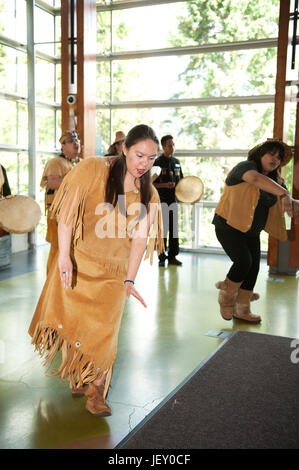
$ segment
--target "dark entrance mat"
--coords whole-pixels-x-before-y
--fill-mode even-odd
[[[116,448],[127,449],[206,449],[211,448],[236,449],[299,448],[299,364],[295,358],[299,358],[299,340],[291,345],[292,339],[283,337],[240,331],[236,331],[203,363],[132,431]]]

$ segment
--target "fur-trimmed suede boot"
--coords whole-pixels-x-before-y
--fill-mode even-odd
[[[222,317],[226,320],[231,320],[233,316],[233,308],[238,294],[238,290],[242,282],[234,282],[226,277],[225,281],[218,281],[215,285],[219,290],[218,300],[220,307],[220,312]]]
[[[86,409],[95,416],[100,417],[111,416],[111,410],[107,403],[106,403],[104,395],[105,383],[103,383],[100,385],[94,385],[94,383],[91,383],[88,388],[85,394],[88,398],[86,405]]]
[[[217,289],[226,289],[226,281],[218,281],[215,285]],[[252,295],[250,299],[251,302],[254,301],[258,300],[260,297],[261,296],[257,293],[252,291]]]
[[[261,321],[261,317],[252,313],[250,309],[250,303],[253,292],[254,291],[250,291],[246,290],[240,288],[238,294],[235,304],[234,308],[233,317],[242,320],[252,323],[258,323]]]

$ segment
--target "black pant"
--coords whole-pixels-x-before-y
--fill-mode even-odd
[[[173,259],[178,255],[179,251],[178,225],[178,204],[175,202],[162,202],[161,204],[162,208],[163,226],[164,241],[165,251],[168,250],[168,259]],[[163,262],[166,258],[165,252],[159,255],[159,260]],[[167,242],[167,235],[168,237],[168,245]]]
[[[240,287],[246,290],[253,290],[257,279],[260,265],[260,238],[259,234],[255,236],[249,236],[240,231],[228,226],[227,228],[215,228],[217,238],[228,256],[234,262],[226,276],[233,282],[243,282]]]

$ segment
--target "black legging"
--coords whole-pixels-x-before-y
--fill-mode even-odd
[[[168,250],[168,259],[172,259],[176,257],[179,253],[179,248],[178,225],[178,204],[175,202],[170,203],[162,202],[161,207],[162,205],[163,229],[164,239],[164,243],[165,251]],[[166,258],[165,252],[159,255],[159,259],[163,262]],[[167,242],[167,236],[169,233],[168,240],[168,245]]]
[[[224,228],[215,227],[216,235],[225,252],[229,256],[233,263],[227,275],[230,280],[234,282],[243,282],[240,287],[245,290],[253,290],[257,279],[260,265],[260,239],[259,235],[253,236],[249,236],[229,226]]]

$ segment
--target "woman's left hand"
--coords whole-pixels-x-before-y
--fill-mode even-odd
[[[140,301],[141,304],[146,308],[147,306],[145,302],[141,296],[134,287],[132,283],[127,282],[125,285],[126,293],[126,298],[128,299],[130,296],[131,295],[133,296]]]
[[[282,206],[283,212],[286,212],[290,218],[291,217],[293,216],[293,202],[292,197],[288,194],[286,194],[285,197],[282,198]]]

